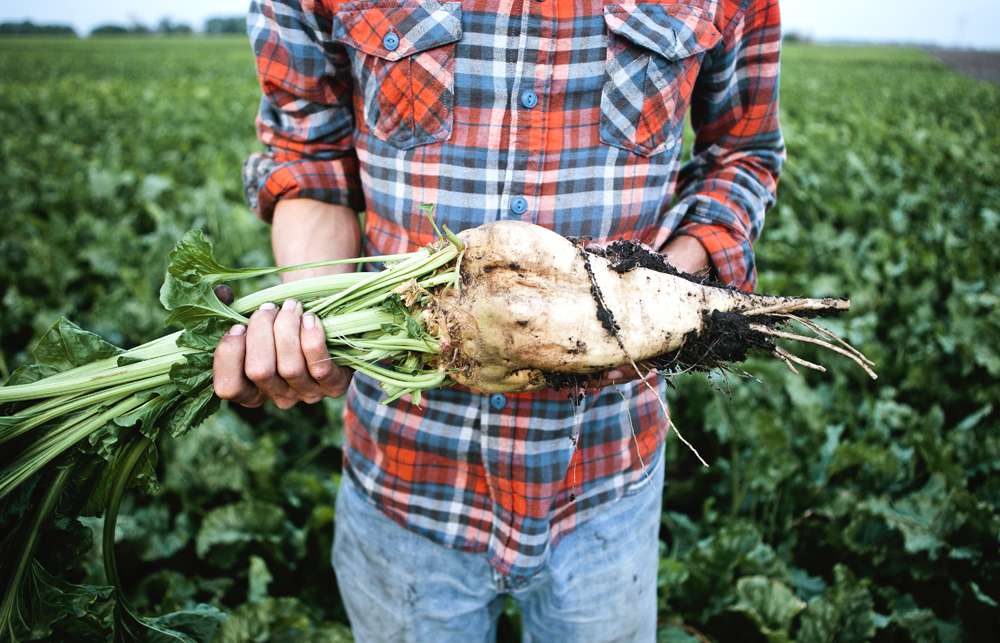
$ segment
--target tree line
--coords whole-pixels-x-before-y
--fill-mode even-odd
[[[168,18],[164,18],[154,27],[149,27],[140,23],[134,23],[128,26],[111,23],[101,25],[91,30],[89,36],[142,35],[157,34],[161,35],[190,34],[195,31],[190,25],[182,22],[176,23]],[[35,24],[31,21],[0,23],[0,36],[70,36],[75,37],[79,35],[72,26],[52,24]],[[246,21],[244,16],[217,17],[206,20],[201,31],[207,34],[244,34],[246,30]]]

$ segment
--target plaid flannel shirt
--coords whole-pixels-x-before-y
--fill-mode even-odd
[[[330,0],[256,0],[247,21],[264,95],[257,122],[258,135],[269,151],[249,157],[243,173],[251,206],[267,221],[278,199],[305,197],[366,210],[365,251],[372,256],[411,251],[432,241],[433,231],[416,205],[436,204],[435,219],[456,231],[498,219],[516,218],[552,228],[565,236],[638,239],[661,249],[673,234],[693,235],[706,247],[718,279],[749,290],[756,284],[752,243],[773,200],[784,151],[777,113],[780,24],[777,0],[684,0],[631,3],[554,0],[368,0],[343,4]],[[404,401],[380,406],[381,392],[370,379],[356,375],[346,407],[345,469],[381,510],[406,527],[447,546],[488,554],[495,569],[514,578],[531,576],[545,562],[560,538],[644,481],[642,466],[651,466],[667,433],[656,386],[590,391],[577,413],[564,392],[485,396],[457,387],[428,393],[420,409]],[[696,132],[692,161],[680,167],[685,113]]]

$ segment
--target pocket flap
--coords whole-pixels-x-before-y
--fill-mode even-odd
[[[605,21],[610,31],[666,58],[674,60],[690,57],[715,46],[722,37],[707,15],[699,9],[683,5],[640,4],[636,5],[617,5],[604,7]]]
[[[363,52],[391,61],[395,61],[418,52],[458,41],[462,36],[462,13],[461,2],[440,2],[433,0],[370,0],[343,5],[338,12],[333,29],[335,39]],[[385,38],[390,33],[394,33],[398,39],[398,43],[393,50],[386,47]]]

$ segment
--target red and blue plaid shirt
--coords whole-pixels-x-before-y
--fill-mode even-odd
[[[416,206],[435,203],[435,219],[455,231],[512,217],[549,227],[566,236],[638,239],[661,249],[674,234],[693,235],[707,248],[719,279],[749,290],[756,281],[752,243],[773,200],[784,151],[777,110],[780,27],[778,0],[678,0],[636,4],[561,0],[374,0],[346,3],[325,0],[260,0],[252,3],[248,24],[264,95],[256,127],[268,153],[251,155],[243,170],[250,203],[268,221],[277,200],[304,197],[365,210],[365,249],[371,256],[412,251],[432,241],[433,231]],[[639,385],[589,392],[577,414],[565,391],[489,397],[456,387],[427,393],[421,409],[404,402],[380,406],[381,392],[372,381],[358,374],[347,398],[345,469],[381,510],[406,527],[447,546],[487,554],[496,570],[517,577],[529,576],[543,566],[561,537],[645,480],[641,462],[651,467],[668,432],[655,389]],[[687,113],[696,133],[692,161],[681,168],[682,134]]]

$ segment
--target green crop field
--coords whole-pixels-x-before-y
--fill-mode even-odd
[[[676,424],[710,464],[707,469],[669,438],[660,568],[660,641],[947,642],[991,640],[1000,626],[1000,272],[1000,86],[965,79],[916,49],[789,46],[783,52],[781,109],[790,158],[758,249],[761,292],[807,296],[851,296],[853,312],[829,326],[872,358],[881,377],[873,383],[849,361],[806,351],[801,356],[826,363],[829,372],[794,375],[774,360],[752,360],[744,366],[757,380],[679,376],[670,398]],[[260,95],[246,38],[214,38],[0,39],[0,375],[31,362],[31,348],[60,316],[127,348],[164,334],[158,293],[171,247],[189,228],[203,229],[224,265],[270,265],[268,229],[251,215],[243,199],[239,166],[258,147],[252,125]],[[122,589],[137,613],[186,631],[193,641],[351,641],[329,561],[341,442],[339,401],[288,410],[226,408],[184,437],[161,436],[154,493],[130,493],[122,506],[115,540]],[[71,518],[58,511],[41,529],[36,563],[26,576],[24,622],[13,619],[15,640],[111,641],[116,601],[101,566],[100,517]],[[0,595],[11,574],[12,526],[26,520],[48,481],[34,478],[0,503]],[[507,605],[500,639],[517,640],[518,606]],[[8,462],[19,441],[3,444],[0,462]]]

